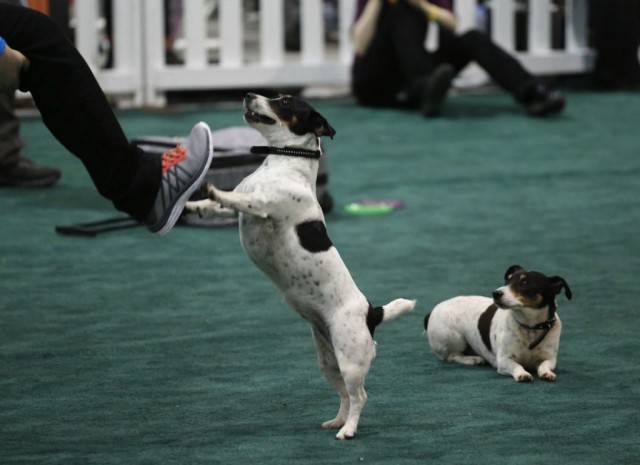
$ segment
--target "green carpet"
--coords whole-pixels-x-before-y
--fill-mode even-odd
[[[637,464],[640,457],[640,304],[640,220],[640,94],[570,93],[567,111],[559,118],[544,120],[524,117],[505,94],[452,97],[445,118],[428,121],[413,113],[358,108],[350,100],[314,102],[338,132],[336,138],[325,142],[330,164],[330,189],[337,207],[327,218],[329,233],[363,292],[378,306],[398,297],[419,299],[415,312],[377,329],[378,354],[367,381],[368,400],[355,441],[339,442],[319,425],[336,414],[338,399],[317,368],[308,325],[283,304],[275,289],[243,255],[235,229],[178,228],[159,240],[141,228],[85,238],[57,236],[53,225],[102,219],[119,214],[97,194],[81,164],[54,140],[37,118],[23,122],[26,156],[63,169],[63,179],[52,190],[0,190],[0,459],[3,464],[465,464]],[[473,368],[441,363],[431,354],[422,333],[422,318],[440,301],[459,294],[490,294],[511,264],[563,276],[573,289],[574,300],[558,299],[563,328],[556,383],[519,384],[489,368]],[[118,115],[128,135],[184,135],[198,119],[218,128],[243,124],[239,104],[180,112],[125,112]],[[357,217],[342,213],[344,204],[366,198],[401,199],[408,207],[389,216]]]

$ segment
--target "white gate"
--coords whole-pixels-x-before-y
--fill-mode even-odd
[[[181,0],[183,34],[174,41],[167,40],[164,0],[113,0],[112,39],[113,67],[108,69],[100,68],[97,54],[101,37],[99,0],[81,0],[75,2],[77,47],[90,64],[105,92],[125,106],[163,106],[167,91],[245,88],[278,88],[321,85],[348,85],[352,51],[350,36],[356,0],[337,0],[338,26],[330,42],[326,37],[323,0],[300,0],[300,51],[286,51],[284,39],[286,0]],[[553,48],[551,43],[552,11],[556,4],[550,0],[529,0],[527,17],[528,45],[527,50],[515,52],[526,68],[536,74],[582,73],[592,67],[592,53],[587,47],[587,0],[564,0],[564,49]],[[492,0],[487,2],[491,16],[491,34],[493,39],[507,50],[514,51],[516,32],[516,7],[523,3],[512,0]],[[456,0],[455,5],[461,31],[477,26],[478,0]],[[181,55],[179,64],[167,64],[167,51]]]

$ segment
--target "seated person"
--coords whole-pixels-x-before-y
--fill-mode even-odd
[[[481,32],[473,30],[459,36],[455,34],[456,20],[451,11],[426,0],[359,0],[353,32],[355,56],[352,68],[352,91],[358,102],[364,106],[418,108],[425,116],[432,117],[441,115],[443,104],[453,78],[472,61],[477,63],[532,116],[544,116],[561,112],[566,102],[560,92],[551,88],[525,70],[520,63]],[[442,30],[439,49],[434,52],[426,51],[424,44],[429,25],[432,21],[438,23]]]

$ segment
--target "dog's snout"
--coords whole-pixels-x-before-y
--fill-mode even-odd
[[[243,100],[243,105],[245,109],[249,110],[253,107],[254,103],[258,99],[258,95],[254,93],[248,92],[245,96]]]
[[[497,301],[501,299],[504,294],[503,291],[499,290],[495,290],[492,294],[494,300]]]

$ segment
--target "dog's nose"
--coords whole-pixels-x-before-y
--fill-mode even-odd
[[[494,290],[492,294],[494,300],[499,300],[504,295],[502,291],[498,290]]]
[[[257,96],[255,93],[253,93],[250,92],[246,94],[245,99],[246,100],[252,100],[258,97]]]

